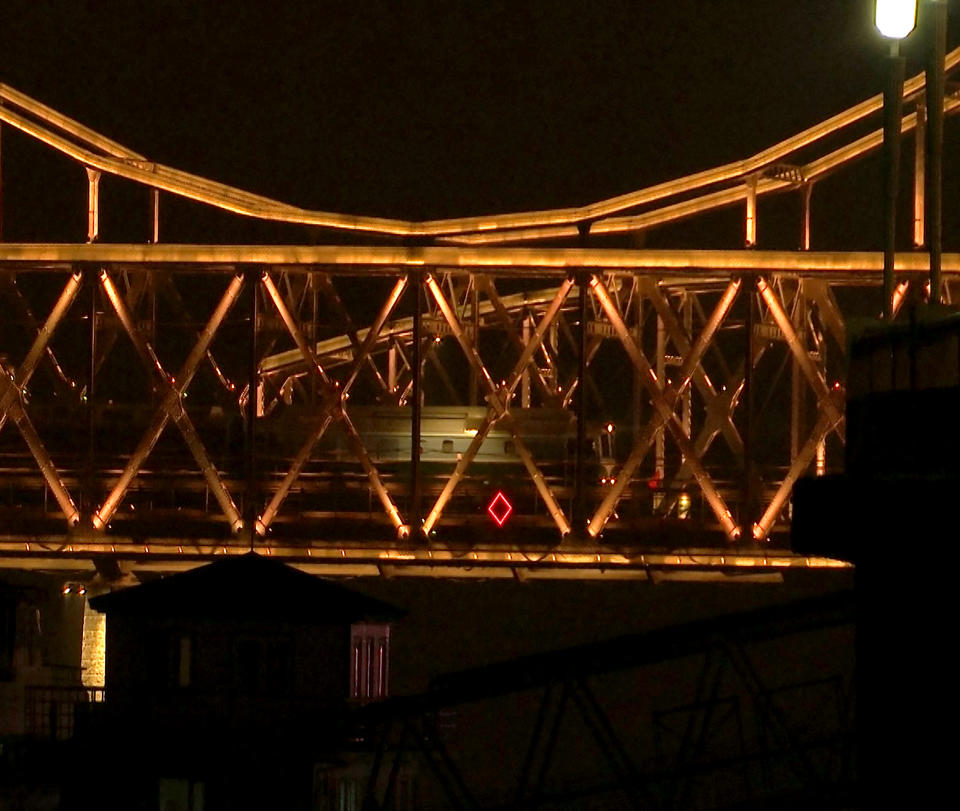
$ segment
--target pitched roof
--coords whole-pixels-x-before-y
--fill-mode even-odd
[[[303,572],[279,561],[251,552],[240,556],[223,558],[204,566],[130,588],[98,596],[90,601],[91,607],[100,612],[133,615],[294,621],[314,624],[338,623],[362,620],[386,621],[398,618],[406,613],[396,607]]]

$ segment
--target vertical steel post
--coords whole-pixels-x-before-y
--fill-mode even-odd
[[[87,240],[88,243],[96,242],[99,238],[99,187],[101,172],[90,168],[86,168],[88,180],[88,213]]]
[[[792,464],[801,450],[801,438],[805,416],[805,391],[800,367],[796,357],[791,357],[791,407],[790,430],[790,457]],[[805,182],[802,189],[801,206],[801,230],[800,249],[804,251],[811,250],[811,205],[813,185]],[[798,278],[794,311],[794,327],[806,350],[806,299],[802,277]]]
[[[638,370],[634,367],[632,377],[633,401],[631,431],[632,440],[634,443],[641,430],[642,386]],[[643,348],[643,301],[638,277],[634,276],[633,280],[634,292],[633,298],[635,303],[635,338],[638,346]]]
[[[901,129],[902,123],[902,100],[905,60],[899,53],[899,43],[895,40],[891,45],[891,52],[887,62],[887,77],[883,97],[883,135],[885,203],[883,243],[884,247],[883,268],[883,315],[886,320],[893,320],[894,269],[896,245],[896,219],[899,182]]]
[[[821,476],[825,475],[826,463],[826,432],[817,443],[815,458],[815,476]],[[824,334],[819,341],[818,352],[819,357],[818,372],[825,382],[827,378],[827,351],[828,349],[826,337]]]
[[[319,301],[319,276],[314,272],[308,276],[311,294],[311,327],[310,342],[312,347],[316,348],[318,337]],[[313,374],[309,375],[310,381],[310,397],[311,405],[315,406],[317,402],[318,375]]]
[[[96,508],[95,476],[96,472],[96,424],[95,401],[95,384],[97,364],[97,292],[99,285],[99,270],[93,267],[86,267],[84,271],[84,281],[88,285],[90,293],[88,315],[89,321],[88,328],[88,377],[86,394],[87,424],[88,437],[86,466],[87,471],[85,492],[81,494],[86,502],[82,507],[86,521],[92,516]]]
[[[578,300],[577,304],[579,327],[577,351],[578,355],[578,382],[576,392],[576,420],[577,442],[575,462],[576,467],[575,480],[573,519],[573,540],[582,539],[586,525],[585,484],[586,421],[585,417],[586,399],[585,395],[587,367],[586,356],[588,276],[584,271],[577,272]]]
[[[746,203],[745,230],[745,247],[752,248],[756,246],[757,240],[757,175],[750,175],[746,181],[747,190]]]
[[[928,168],[926,175],[926,226],[930,255],[930,304],[939,304],[941,300],[942,222],[942,167],[944,88],[944,67],[947,25],[947,0],[928,0],[926,5],[930,12],[932,20],[932,41],[926,75],[927,108],[928,122],[926,137]]]
[[[801,435],[804,429],[804,413],[805,389],[799,364],[796,358],[791,357],[791,407],[790,430],[790,457],[791,463],[796,459],[802,444]],[[794,314],[794,325],[798,336],[803,342],[803,347],[806,351],[806,298],[804,294],[803,280],[798,278]]]
[[[159,217],[160,195],[159,189],[151,189],[151,236],[150,243],[155,244],[159,243]]]
[[[665,385],[665,359],[667,336],[666,326],[661,316],[658,313],[656,327],[656,376],[662,387]],[[660,425],[657,430],[655,440],[655,448],[654,475],[659,487],[665,482],[665,425]],[[653,508],[655,512],[659,508],[663,495],[662,491],[658,491],[654,496]]]
[[[558,359],[559,355],[559,320],[554,320],[550,326],[547,335],[545,354],[548,358]],[[550,369],[549,381],[559,394],[561,390],[561,380],[559,367],[559,363],[552,363]]]
[[[683,295],[683,325],[688,337],[691,342],[695,340],[693,334],[693,294],[689,291],[685,291]],[[691,435],[692,425],[692,386],[686,386],[682,399],[682,424],[684,432],[689,436]]]
[[[422,372],[422,363],[421,354],[422,332],[423,276],[419,271],[410,271],[410,286],[415,296],[413,319],[413,332],[411,357],[412,388],[411,435],[410,512],[411,534],[418,538],[422,530],[422,498],[420,465],[421,451]]]
[[[480,325],[479,312],[479,294],[476,274],[471,274],[470,280],[471,288],[471,319],[473,327],[473,334],[472,339],[475,346],[480,347],[479,334]],[[477,380],[476,376],[471,374],[469,377],[468,405],[470,406],[478,404],[478,395]],[[529,377],[527,376],[525,380],[527,386],[524,407],[529,407]]]
[[[392,342],[389,348],[387,357],[388,369],[388,374],[387,378],[389,391],[394,395],[394,401],[396,401],[397,389],[397,348]]]
[[[524,370],[521,379],[521,408],[530,408],[531,383],[529,365]],[[524,347],[529,343],[531,331],[531,317],[525,312],[522,317],[522,340]],[[475,387],[476,381],[475,375],[471,379]]]
[[[744,406],[744,428],[743,432],[744,462],[740,516],[741,541],[750,541],[753,537],[753,446],[753,372],[754,356],[753,347],[755,278],[751,275],[746,277],[744,287],[746,307],[745,321],[744,374],[744,383],[742,395]]]
[[[914,215],[913,244],[915,248],[922,248],[925,243],[925,168],[926,156],[925,152],[926,132],[926,114],[925,105],[918,101],[916,108],[916,125],[914,135]]]
[[[0,242],[3,238],[3,176],[2,169],[3,165],[2,156],[2,125],[0,125]]]
[[[256,423],[258,412],[258,347],[257,334],[259,314],[258,296],[260,284],[261,268],[250,266],[245,269],[245,281],[250,290],[250,299],[249,312],[250,322],[248,368],[248,396],[246,406],[247,415],[245,442],[246,459],[247,489],[244,516],[250,536],[250,549],[254,549],[256,541],[256,522],[257,516],[256,493],[257,489],[256,440]]]

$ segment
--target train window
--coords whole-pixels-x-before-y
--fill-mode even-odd
[[[504,444],[504,451],[503,451],[505,455],[511,455],[515,454],[515,446],[513,441],[505,441]]]
[[[454,449],[454,444],[452,439],[446,439],[442,441],[442,452],[447,453],[453,453]]]

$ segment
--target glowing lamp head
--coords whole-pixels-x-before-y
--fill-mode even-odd
[[[891,39],[903,39],[912,32],[916,24],[917,0],[876,0],[875,11],[875,24],[882,36]]]

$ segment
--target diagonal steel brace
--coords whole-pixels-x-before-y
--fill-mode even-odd
[[[522,352],[525,347],[522,339],[509,313],[503,304],[493,282],[489,277],[478,274],[476,277],[492,305],[507,333],[508,337],[513,345]],[[543,397],[544,402],[548,403],[556,399],[556,394],[546,380],[541,370],[532,357],[528,367],[533,373],[533,378]]]
[[[784,310],[773,291],[762,277],[757,277],[757,289],[781,331],[802,372],[809,382],[817,398],[818,407],[831,417],[833,428],[841,433],[844,415],[831,394],[823,377],[813,364],[808,353],[796,333],[788,315]]]
[[[590,284],[592,290],[636,368],[658,414],[654,419],[667,426],[697,481],[707,501],[729,538],[738,538],[739,531],[723,499],[696,453],[693,443],[676,418],[675,407],[682,387],[670,399],[638,345],[635,338],[625,324],[603,281],[597,275],[593,275]],[[708,334],[705,328],[686,361],[684,368],[684,388],[710,342],[712,335],[729,308],[739,288],[739,281],[734,281],[729,286],[710,322],[712,332]],[[622,472],[613,488],[595,513],[588,526],[588,531],[594,538],[598,535],[611,514],[616,503],[629,481],[629,476]],[[649,430],[652,421],[638,439],[647,443],[654,433]],[[634,458],[640,451],[636,448],[629,461],[636,464]]]
[[[0,395],[6,404],[4,408],[20,432],[36,462],[42,475],[71,526],[77,525],[79,519],[79,513],[73,501],[61,480],[58,472],[20,401],[20,390],[8,376],[5,370],[0,367]]]
[[[182,398],[220,325],[235,301],[243,285],[242,275],[234,276],[176,377],[169,379],[152,348],[137,329],[123,300],[106,271],[100,273],[101,285],[146,367],[151,370],[165,391],[158,411],[107,498],[93,517],[93,527],[99,530],[107,525],[116,511],[118,505],[170,419],[175,422],[234,532],[238,532],[243,524],[233,499],[227,491],[182,405]]]
[[[1,431],[7,417],[9,404],[20,398],[20,392],[31,378],[41,358],[47,350],[49,342],[55,330],[74,301],[79,290],[82,278],[81,274],[72,274],[43,325],[39,330],[25,358],[15,372],[12,389],[8,389],[0,399],[0,429]]]
[[[535,486],[562,535],[570,533],[570,526],[562,510],[521,437],[514,420],[509,413],[509,402],[513,391],[519,383],[524,371],[543,340],[550,325],[556,317],[575,281],[571,278],[565,279],[516,363],[510,377],[502,387],[497,388],[478,354],[474,344],[466,334],[435,279],[427,274],[425,282],[475,372],[487,391],[488,411],[469,447],[460,460],[424,523],[424,532],[428,534],[436,522],[493,424],[499,419],[511,434],[517,451]]]
[[[662,320],[668,335],[681,355],[688,355],[691,345],[690,338],[655,280],[651,279],[641,279],[643,295],[652,303],[658,315]],[[732,420],[732,416],[728,414],[720,424],[725,440],[735,455],[742,458],[744,451],[743,441]],[[693,374],[693,382],[708,405],[719,396],[711,380],[702,367],[698,365]]]
[[[256,531],[261,537],[265,534],[309,458],[316,444],[334,421],[346,415],[341,406],[342,400],[341,392],[329,383],[329,379],[323,373],[320,380],[324,381],[324,401],[320,404],[324,416],[301,446],[290,468],[262,514],[256,521]],[[403,293],[407,283],[406,275],[399,278],[361,345],[356,349],[353,363],[342,389],[342,395],[347,394],[367,361],[383,327]],[[265,274],[263,283],[276,303],[279,297],[281,316],[286,323],[290,314],[279,295],[270,277]],[[305,359],[315,369],[321,369],[315,356],[305,355]],[[388,495],[385,504],[389,512],[396,509]],[[291,318],[295,332],[303,337]],[[399,514],[394,526],[400,527]],[[304,342],[309,353],[309,345]],[[374,468],[374,476],[379,481]],[[300,343],[294,334],[294,340]]]
[[[49,328],[47,323],[40,327],[34,314],[16,282],[15,274],[5,274],[0,274],[0,284],[7,289],[10,298],[21,317],[31,328],[40,332]],[[42,350],[46,357],[51,381],[59,394],[77,396],[75,381],[69,379],[51,347],[47,344]],[[68,280],[66,287],[73,287],[73,280]],[[76,289],[70,298],[71,304],[75,297]],[[83,277],[81,273],[71,275]],[[79,289],[79,278],[75,284]]]
[[[360,463],[395,528],[400,531],[404,523],[399,511],[391,498],[365,448],[358,432],[343,407],[343,393],[327,374],[296,323],[268,272],[264,271],[261,282],[271,298],[287,329],[310,368],[318,377],[323,388],[325,418],[321,423],[318,439],[333,420],[341,421],[354,455]],[[355,378],[356,369],[351,376],[351,385]],[[372,331],[367,335],[368,341],[376,340],[370,338]],[[401,289],[398,284],[393,290]]]
[[[821,411],[819,418],[806,442],[797,455],[759,521],[753,526],[752,531],[755,540],[762,540],[766,537],[781,511],[795,482],[811,464],[818,446],[835,426],[835,418],[825,411]]]

